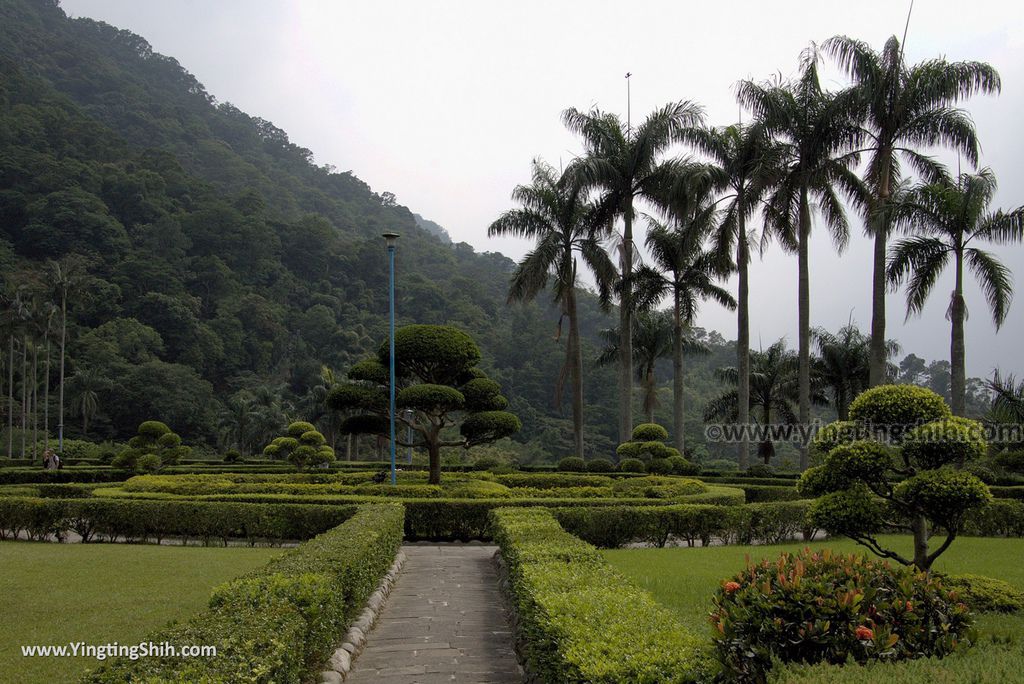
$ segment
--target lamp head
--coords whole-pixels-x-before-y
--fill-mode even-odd
[[[391,232],[387,232],[382,235],[386,241],[386,245],[390,248],[395,246],[396,242],[399,237],[398,233]]]

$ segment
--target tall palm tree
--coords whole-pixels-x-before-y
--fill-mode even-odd
[[[13,459],[14,415],[15,361],[16,338],[20,336],[20,329],[24,321],[25,307],[22,288],[18,288],[10,292],[3,293],[2,306],[2,323],[4,335],[7,339],[7,372],[8,376],[6,405],[7,415],[7,456]]]
[[[812,337],[818,356],[814,360],[813,369],[817,382],[831,390],[833,404],[840,420],[848,420],[849,403],[859,394],[870,387],[870,338],[862,332],[851,322],[834,333],[821,328],[812,329]],[[899,352],[899,345],[890,339],[886,345],[887,372],[883,378],[892,383],[898,370],[888,359]]]
[[[654,411],[659,405],[655,366],[659,359],[672,357],[674,343],[674,323],[672,314],[667,311],[652,311],[640,310],[634,321],[631,349],[636,376],[642,387],[642,408],[647,422],[654,422]],[[599,366],[621,361],[620,331],[616,328],[600,331],[606,344],[597,360]],[[684,334],[682,340],[684,353],[707,353],[708,348],[691,336]]]
[[[943,269],[953,260],[954,286],[947,314],[951,324],[951,406],[955,415],[965,415],[966,395],[964,322],[967,313],[963,295],[964,267],[968,267],[977,279],[991,311],[997,331],[1005,320],[1012,298],[1012,279],[1010,271],[991,253],[970,245],[985,241],[998,245],[1021,242],[1024,237],[1024,205],[1005,214],[1002,210],[989,211],[989,206],[997,187],[995,176],[987,167],[976,174],[962,173],[955,183],[950,180],[919,186],[900,196],[893,207],[893,226],[913,234],[896,243],[891,250],[887,272],[890,283],[897,285],[907,281],[907,317],[920,313]]]
[[[488,228],[488,236],[509,235],[535,240],[535,248],[520,261],[512,277],[508,296],[509,302],[533,300],[552,280],[554,300],[561,305],[569,326],[565,360],[556,390],[556,400],[560,399],[566,368],[572,384],[572,406],[575,456],[583,459],[583,367],[577,308],[578,267],[580,261],[593,272],[603,299],[607,299],[610,288],[617,275],[614,265],[602,247],[594,217],[596,206],[586,200],[586,188],[567,174],[560,178],[552,167],[536,159],[533,163],[532,184],[516,186],[511,197],[522,206],[504,213]]]
[[[82,419],[82,426],[83,434],[87,434],[89,423],[95,416],[99,408],[99,394],[110,386],[110,382],[93,369],[84,368],[78,370],[68,381],[68,388],[72,406]]]
[[[718,222],[717,213],[708,195],[699,191],[677,200],[672,214],[672,227],[651,218],[645,244],[657,269],[647,279],[638,275],[638,283],[646,281],[652,295],[659,299],[668,294],[671,298],[673,350],[673,427],[675,447],[684,454],[684,330],[693,325],[701,301],[711,298],[730,309],[735,309],[737,303],[731,294],[714,281],[726,273],[727,269],[719,253],[704,249],[705,238]]]
[[[254,433],[254,429],[258,414],[255,399],[250,391],[243,389],[233,394],[226,399],[218,417],[218,424],[223,445],[237,448],[244,457],[250,454]]]
[[[866,174],[873,200],[867,229],[874,240],[872,300],[870,387],[885,382],[887,360],[885,331],[886,259],[890,229],[887,206],[901,177],[900,159],[904,161],[927,182],[941,181],[947,173],[934,159],[921,153],[921,149],[942,145],[955,149],[975,166],[978,160],[978,144],[970,115],[955,107],[956,103],[977,93],[997,93],[1000,89],[1000,76],[990,65],[979,62],[948,62],[943,59],[931,59],[909,67],[903,60],[903,47],[895,36],[889,38],[879,53],[864,42],[840,35],[827,39],[822,49],[834,58],[852,79],[860,104],[860,119],[867,135],[861,151],[870,153]]]
[[[784,340],[780,340],[765,350],[750,352],[750,394],[748,410],[755,416],[752,423],[760,424],[762,429],[758,443],[757,453],[767,466],[776,454],[771,427],[777,423],[786,424],[796,423],[799,402],[798,357],[793,351],[787,349]],[[705,421],[737,421],[740,406],[738,392],[734,388],[711,400],[705,405],[704,417]],[[716,369],[715,375],[722,381],[734,385],[738,385],[739,373],[735,366]],[[823,394],[816,385],[811,397],[816,404],[828,403]]]
[[[72,254],[55,261],[47,262],[45,277],[49,283],[55,304],[60,308],[60,345],[58,417],[58,449],[63,451],[64,408],[68,303],[70,298],[78,294],[80,289],[87,281],[87,260],[80,255]]]
[[[713,238],[717,251],[724,257],[734,256],[737,279],[737,356],[739,408],[737,422],[742,425],[749,423],[750,369],[749,314],[749,280],[750,244],[757,241],[748,233],[747,223],[778,176],[782,163],[782,148],[775,142],[760,122],[749,125],[738,124],[721,128],[694,130],[690,142],[716,165],[722,181],[721,186],[725,193],[717,202],[723,204],[722,219]],[[742,470],[749,466],[749,443],[745,434],[738,443],[738,460]]]
[[[806,425],[810,420],[811,392],[809,247],[813,204],[829,231],[838,250],[843,251],[848,240],[849,224],[837,189],[858,209],[866,205],[866,192],[852,169],[859,158],[850,152],[862,138],[862,132],[852,116],[856,102],[853,90],[834,93],[823,90],[819,81],[817,52],[813,47],[803,52],[800,78],[794,83],[755,84],[749,81],[741,82],[738,93],[740,101],[750,108],[783,147],[786,158],[780,178],[768,201],[765,211],[767,226],[798,255],[798,309],[799,313],[798,359],[799,421]],[[808,467],[808,445],[801,445],[800,468]]]
[[[632,341],[631,332],[633,315],[632,290],[634,204],[638,199],[659,204],[676,177],[681,164],[680,160],[663,160],[664,155],[671,146],[686,139],[692,129],[701,123],[704,111],[689,100],[670,104],[653,112],[636,128],[625,125],[618,116],[596,110],[585,113],[573,108],[563,111],[562,120],[569,130],[583,139],[586,154],[569,165],[566,172],[575,182],[587,188],[600,191],[598,221],[610,223],[615,217],[622,217],[624,225],[620,255],[620,275],[621,279],[619,311],[620,346],[624,351],[620,359],[619,380],[619,437],[622,442],[629,440],[632,428]]]

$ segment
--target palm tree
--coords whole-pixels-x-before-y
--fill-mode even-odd
[[[724,259],[734,254],[738,283],[737,306],[737,354],[739,409],[736,421],[742,425],[749,423],[750,370],[749,317],[749,284],[748,273],[751,240],[746,223],[778,176],[782,160],[782,147],[776,144],[762,124],[758,122],[751,125],[738,124],[722,128],[694,130],[691,142],[717,166],[725,193],[717,202],[724,203],[721,222],[713,238],[717,250]],[[741,470],[749,466],[749,444],[745,433],[738,444],[738,458]]]
[[[60,310],[60,346],[58,420],[58,450],[63,450],[64,407],[67,328],[67,313],[69,297],[75,294],[87,280],[86,259],[80,255],[71,254],[59,260],[47,262],[46,274],[54,299]]]
[[[82,419],[83,423],[83,434],[87,434],[89,422],[97,414],[99,407],[99,394],[110,386],[109,382],[93,369],[82,368],[78,370],[68,381],[68,388],[72,406]]]
[[[787,349],[784,340],[779,340],[766,350],[750,352],[750,394],[748,410],[757,417],[756,422],[762,426],[758,447],[758,455],[767,465],[776,454],[770,426],[779,423],[790,425],[797,422],[797,406],[799,402],[798,356]],[[739,397],[737,389],[732,389],[713,399],[705,406],[704,421],[727,421],[736,422],[739,414]],[[734,385],[738,385],[739,373],[736,367],[717,368],[715,374],[721,381]],[[827,403],[823,395],[816,387],[811,396],[817,404]],[[740,424],[742,430],[746,425]]]
[[[818,56],[813,47],[803,52],[800,78],[793,84],[778,83],[761,85],[748,81],[741,82],[738,95],[741,102],[750,108],[782,146],[786,157],[782,172],[765,210],[766,225],[798,256],[798,308],[799,312],[798,357],[799,417],[801,424],[809,425],[811,397],[809,245],[813,203],[829,231],[837,248],[842,252],[848,240],[849,226],[837,189],[842,190],[857,209],[866,205],[866,199],[862,184],[852,170],[858,159],[857,154],[847,154],[863,136],[852,115],[856,101],[853,90],[831,93],[821,89],[818,73]],[[807,445],[802,445],[800,452],[800,468],[805,469],[808,464]]]
[[[633,366],[642,387],[642,406],[647,422],[654,422],[654,411],[659,405],[655,367],[658,359],[672,357],[675,335],[673,316],[667,311],[652,311],[640,310],[635,318],[632,337]],[[605,345],[597,360],[598,365],[605,365],[621,360],[620,331],[616,328],[600,331],[605,341]],[[684,334],[682,339],[684,352],[693,353],[707,353],[707,347],[692,337]]]
[[[943,59],[933,59],[908,67],[903,60],[903,47],[895,36],[890,37],[880,52],[874,51],[867,43],[839,35],[827,40],[822,46],[852,78],[861,106],[861,121],[868,138],[860,151],[870,153],[865,179],[872,192],[873,205],[867,231],[874,237],[870,377],[870,387],[885,382],[887,360],[885,330],[886,261],[890,222],[886,208],[901,178],[900,159],[904,161],[927,182],[941,181],[947,174],[942,166],[920,152],[922,148],[944,145],[955,149],[976,166],[978,159],[978,144],[970,116],[955,107],[955,103],[976,93],[997,93],[1000,89],[1000,76],[990,65],[978,62],[948,62]]]
[[[552,280],[554,300],[561,305],[569,326],[565,360],[556,390],[556,402],[560,405],[561,389],[566,368],[573,388],[572,405],[575,456],[583,459],[583,367],[577,308],[578,267],[580,261],[593,272],[603,299],[607,299],[611,285],[617,275],[613,264],[602,247],[594,220],[595,205],[586,201],[586,189],[567,176],[559,178],[553,168],[538,159],[533,162],[532,184],[517,186],[511,196],[523,207],[505,212],[488,229],[488,236],[511,235],[535,240],[535,248],[518,264],[511,281],[508,297],[509,302],[533,300]]]
[[[646,245],[655,266],[662,272],[653,271],[650,277],[637,276],[638,283],[645,282],[655,298],[660,299],[666,295],[672,297],[673,423],[675,446],[682,454],[685,446],[683,421],[684,415],[684,329],[692,327],[701,301],[710,298],[731,309],[735,309],[736,302],[732,295],[714,281],[726,272],[720,253],[704,250],[704,239],[719,220],[707,193],[698,191],[684,193],[684,197],[678,199],[672,214],[674,223],[671,227],[650,218]]]
[[[16,340],[24,321],[25,307],[22,288],[18,288],[10,293],[3,293],[2,306],[2,322],[4,335],[7,339],[8,352],[7,357],[8,389],[6,406],[7,412],[7,457],[13,458],[14,415],[15,363],[15,356]]]
[[[1024,380],[1018,382],[1013,375],[1003,376],[997,369],[992,380],[986,382],[987,388],[993,394],[990,408],[985,417],[985,423],[994,426],[1005,426],[1011,430],[1017,430],[1017,435],[1008,441],[999,440],[995,444],[996,449],[1003,450],[1020,449],[1024,444],[1020,436],[1020,426],[1024,424]]]
[[[703,110],[693,102],[684,101],[670,104],[653,112],[636,128],[624,124],[618,116],[596,110],[585,113],[573,108],[563,111],[562,119],[570,131],[582,137],[586,154],[572,163],[567,170],[569,177],[586,188],[600,191],[598,222],[609,224],[615,217],[622,217],[624,224],[620,255],[620,275],[622,283],[620,290],[619,317],[620,345],[624,351],[620,359],[619,388],[619,439],[623,442],[630,438],[632,427],[632,340],[631,333],[633,313],[632,292],[634,202],[639,199],[659,204],[677,175],[681,162],[677,160],[663,160],[664,153],[674,144],[687,138],[691,130],[702,122]]]
[[[996,179],[989,169],[983,169],[977,174],[962,173],[955,184],[950,180],[916,187],[897,198],[893,210],[893,226],[913,234],[897,242],[891,250],[887,272],[890,284],[897,285],[907,281],[907,317],[921,312],[939,276],[952,257],[955,283],[946,317],[951,321],[951,404],[954,415],[965,415],[966,395],[964,323],[967,314],[963,296],[964,266],[968,267],[977,279],[991,311],[997,331],[1005,320],[1012,297],[1012,278],[1009,269],[992,254],[970,244],[984,241],[1004,245],[1021,241],[1024,237],[1024,205],[1006,214],[1002,210],[990,211],[989,206],[997,187]]]
[[[233,394],[226,399],[218,417],[218,425],[223,445],[229,447],[234,446],[245,456],[249,455],[256,420],[258,415],[255,399],[250,391],[243,389]]]
[[[822,328],[815,328],[811,334],[819,355],[814,360],[814,374],[817,382],[831,390],[833,404],[840,420],[847,420],[849,405],[853,398],[870,387],[870,339],[851,322],[834,334]],[[899,352],[899,345],[890,339],[886,345],[887,372],[883,379],[888,382],[893,382],[898,369],[887,360]]]

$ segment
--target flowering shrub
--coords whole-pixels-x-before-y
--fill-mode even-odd
[[[871,660],[894,660],[946,655],[971,638],[971,614],[955,589],[945,588],[938,577],[907,567],[891,567],[888,563],[857,556],[805,550],[797,554],[784,554],[776,561],[763,560],[723,583],[715,596],[711,619],[718,658],[728,674],[743,681],[763,681],[774,657],[784,662],[843,663],[851,658],[861,663]]]

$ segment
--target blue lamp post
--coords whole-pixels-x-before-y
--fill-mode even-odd
[[[389,352],[390,363],[389,402],[390,441],[390,478],[392,486],[397,483],[396,472],[396,388],[395,349],[395,274],[394,267],[397,233],[389,232],[383,234],[387,247],[389,266]]]

